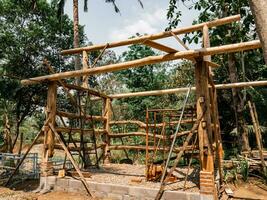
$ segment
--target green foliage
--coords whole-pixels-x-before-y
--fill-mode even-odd
[[[23,121],[33,114],[42,112],[42,107],[45,103],[46,93],[46,85],[39,85],[24,87],[20,86],[20,79],[23,79],[48,74],[47,69],[43,67],[42,63],[45,58],[49,60],[53,66],[57,66],[56,71],[70,69],[71,60],[62,61],[58,55],[61,48],[66,49],[72,47],[73,36],[72,29],[73,25],[65,14],[60,22],[57,18],[55,0],[50,4],[43,0],[34,1],[34,7],[31,1],[23,0],[19,2],[15,0],[2,0],[0,3],[0,44],[1,42],[0,56],[1,60],[0,65],[0,100],[1,108],[0,113],[6,112],[9,116],[13,132],[18,135],[20,126]],[[86,38],[81,30],[81,43]]]

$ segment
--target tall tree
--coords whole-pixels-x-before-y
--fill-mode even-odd
[[[47,58],[53,65],[59,67],[55,70],[59,71],[63,68],[71,68],[71,63],[64,65],[63,61],[59,59],[58,55],[61,48],[70,48],[73,40],[71,28],[73,23],[64,15],[60,23],[57,18],[56,5],[52,0],[52,4],[48,4],[46,0],[36,0],[33,8],[32,2],[27,0],[21,0],[19,5],[16,0],[2,0],[0,3],[0,40],[1,44],[0,55],[1,59],[0,66],[0,102],[8,106],[10,111],[8,114],[9,121],[12,128],[11,131],[15,133],[13,139],[13,147],[20,133],[20,127],[25,119],[37,111],[41,112],[41,106],[45,105],[46,93],[46,89],[45,85],[39,85],[27,87],[20,86],[20,79],[28,78],[49,73],[42,65],[43,59]],[[82,41],[84,36],[81,31]]]
[[[79,5],[78,0],[73,0],[73,31],[74,35],[73,46],[74,48],[78,48],[80,46],[79,41]],[[64,13],[64,9],[65,1],[67,0],[59,0],[58,5],[58,12],[60,15]],[[119,13],[120,11],[117,5],[115,0],[105,0],[106,3],[111,3],[113,6],[116,13]],[[79,55],[76,55],[75,58],[75,69],[78,70],[81,68],[80,59]],[[88,10],[88,0],[84,0],[84,11],[87,12]],[[143,5],[141,0],[138,0],[138,1],[142,8],[143,8]],[[78,78],[78,82],[77,85],[79,83],[79,79]]]
[[[249,8],[249,4],[247,0],[241,0],[237,1],[231,0],[216,0],[212,1],[206,0],[199,0],[189,6],[189,9],[195,9],[201,12],[197,21],[202,22],[208,21],[218,17],[220,18],[235,14],[241,14],[242,27],[239,23],[233,23],[225,26],[210,30],[211,42],[212,45],[216,45],[229,44],[238,42],[246,41],[255,37],[254,23],[252,15]],[[227,66],[228,77],[220,73],[215,73],[215,80],[237,82],[241,77],[243,81],[246,81],[246,76],[244,63],[250,64],[243,60],[247,60],[248,54],[237,54],[231,53],[224,57],[214,57],[223,66]],[[244,110],[246,102],[246,96],[241,89],[232,88],[232,103],[235,115],[234,119],[239,137],[238,138],[239,150],[248,150],[249,148],[246,125],[244,117]],[[180,19],[181,13],[177,6],[178,0],[170,0],[170,7],[167,14],[167,18],[169,19],[169,24],[170,28],[175,27]],[[185,36],[184,41],[194,42],[193,41],[197,42],[202,35],[199,33],[192,37]],[[184,3],[191,2],[190,0],[180,0]],[[220,69],[216,72],[222,72]],[[251,70],[249,67],[246,71]],[[220,77],[224,77],[224,80]]]
[[[265,63],[267,66],[267,1],[265,0],[249,0],[251,10],[253,14],[256,24],[256,29],[262,44],[263,49],[264,53]]]

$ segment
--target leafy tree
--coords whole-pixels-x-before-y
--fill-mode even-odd
[[[155,64],[153,65],[146,65],[142,67],[138,68],[134,68],[121,71],[116,74],[117,80],[121,83],[123,88],[125,88],[125,91],[131,92],[144,91],[155,90],[164,88],[168,82],[167,73],[168,64]],[[122,108],[120,116],[124,117],[124,119],[139,119],[144,120],[145,116],[145,112],[146,108],[152,108],[156,106],[160,108],[167,104],[167,97],[152,97],[140,97],[118,100],[118,104],[122,105]],[[133,45],[128,48],[128,50],[121,55],[121,60],[127,61],[144,58],[144,57],[157,55],[157,53],[147,46],[143,45]],[[127,111],[123,111],[125,107]]]
[[[228,0],[223,1],[219,0],[212,1],[206,0],[198,0],[198,1],[190,5],[188,9],[195,9],[200,12],[199,19],[193,23],[199,23],[211,20],[218,17],[220,18],[235,14],[241,14],[241,18],[242,25],[238,23],[233,23],[210,30],[210,34],[211,46],[218,46],[218,45],[235,43],[250,40],[256,38],[255,30],[255,26],[253,18],[249,8],[249,4],[247,0],[234,1]],[[214,79],[217,83],[226,82],[238,82],[240,79],[244,81],[257,79],[265,77],[256,77],[257,73],[262,72],[263,61],[260,50],[255,51],[251,51],[247,53],[231,53],[227,55],[219,56],[215,56],[214,60],[222,66],[216,70]],[[238,145],[240,151],[242,146],[243,150],[249,149],[246,126],[245,124],[244,113],[246,102],[246,90],[236,89],[232,88],[232,97],[231,99],[229,91],[225,91],[218,93],[219,97],[219,106],[220,112],[223,116],[223,120],[221,121],[223,130],[229,133],[232,128],[237,127],[238,137]],[[178,0],[171,0],[169,12],[173,13],[173,15],[168,14],[167,17],[172,23],[170,25],[170,29],[172,24],[178,23],[179,17],[177,19],[174,17],[179,15],[179,11],[177,6]],[[195,36],[191,37],[188,35],[185,36],[184,41],[193,42],[197,42],[202,35],[199,31]],[[235,115],[234,119],[230,111],[224,108],[229,105],[233,105],[232,109],[234,110]],[[192,1],[186,0],[180,0],[185,4]]]
[[[12,121],[13,132],[14,130],[13,147],[16,142],[20,132],[20,126],[26,118],[36,112],[42,112],[41,107],[45,104],[46,94],[46,87],[43,85],[37,85],[23,88],[20,84],[20,80],[49,73],[42,65],[44,58],[48,59],[54,66],[58,66],[57,71],[70,67],[70,63],[65,63],[58,57],[60,48],[70,48],[73,40],[71,29],[72,23],[67,16],[63,16],[61,22],[58,22],[55,2],[49,4],[44,0],[36,0],[33,8],[31,1],[21,0],[19,4],[16,0],[2,0],[0,3],[0,40],[1,44],[0,55],[1,56],[0,69],[1,74],[0,81],[0,102],[5,106],[4,110],[8,111],[8,115]],[[82,31],[82,39],[85,38]]]

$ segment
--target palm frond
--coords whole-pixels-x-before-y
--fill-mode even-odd
[[[144,6],[141,0],[138,0],[139,3],[142,8],[144,8]]]
[[[87,12],[88,10],[88,0],[84,0],[84,11]]]
[[[59,20],[64,13],[64,11],[65,1],[67,0],[58,0],[57,5],[57,18],[58,16]]]
[[[115,2],[115,0],[105,0],[106,3],[112,3],[115,11],[116,13],[120,13],[120,11]]]

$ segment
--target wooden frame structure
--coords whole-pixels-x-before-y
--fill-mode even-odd
[[[216,197],[216,190],[214,176],[215,167],[219,168],[221,179],[222,177],[221,167],[222,153],[222,146],[220,136],[220,129],[216,97],[216,89],[253,86],[258,85],[266,85],[266,81],[261,82],[214,85],[210,69],[219,66],[211,61],[212,55],[256,49],[262,47],[259,40],[253,41],[214,47],[210,47],[209,36],[209,28],[223,25],[240,20],[240,16],[236,15],[184,28],[180,28],[165,32],[139,37],[117,42],[65,50],[61,52],[64,55],[83,54],[83,68],[80,70],[55,73],[48,75],[26,79],[20,82],[24,85],[29,85],[43,83],[48,83],[47,108],[46,106],[47,119],[43,129],[44,135],[44,142],[43,167],[44,165],[43,175],[49,174],[49,158],[53,156],[54,149],[59,147],[64,149],[68,157],[73,160],[69,150],[76,150],[81,151],[84,142],[81,138],[80,147],[77,146],[68,148],[66,142],[63,141],[60,133],[65,132],[70,135],[73,130],[82,134],[102,134],[105,138],[103,143],[99,145],[95,144],[95,148],[104,148],[104,153],[103,157],[106,164],[109,160],[110,150],[124,149],[141,149],[145,150],[147,148],[135,146],[113,146],[109,143],[111,138],[133,136],[146,136],[145,133],[140,132],[116,135],[111,133],[110,128],[113,124],[126,123],[132,123],[128,121],[118,122],[111,120],[112,115],[111,104],[112,98],[124,98],[136,96],[161,95],[179,92],[185,92],[187,88],[181,88],[157,91],[151,91],[125,94],[105,95],[89,88],[84,84],[82,86],[65,84],[64,79],[78,77],[83,77],[83,83],[85,83],[88,76],[117,71],[131,68],[140,67],[144,65],[180,59],[187,59],[195,62],[195,76],[196,84],[194,88],[196,95],[196,110],[198,122],[192,131],[180,135],[188,135],[183,147],[174,149],[178,153],[177,158],[179,160],[181,152],[188,148],[188,144],[193,134],[197,131],[198,141],[198,149],[201,168],[200,177],[200,192],[206,194],[212,194]],[[101,56],[106,49],[133,44],[143,44],[164,52],[164,55],[151,56],[141,59],[120,63],[97,67],[93,67],[99,58],[97,58],[93,65],[89,66],[87,62],[88,58],[87,53],[98,50],[102,50]],[[102,115],[97,116],[87,115],[83,110],[82,106],[75,99],[68,90],[74,90],[85,93],[103,101],[103,110]],[[102,122],[103,129],[98,130],[93,127],[88,131],[81,126],[75,129],[64,127],[58,127],[56,123],[56,116],[72,119],[79,119]],[[179,34],[191,33],[195,31],[202,31],[203,35],[203,48],[200,49],[190,50],[181,41],[178,37]],[[57,109],[57,87],[62,87],[63,89],[76,105],[79,111],[76,113],[64,112]],[[154,41],[166,37],[173,37],[187,50],[179,51]],[[78,166],[74,164],[88,192],[89,189],[80,172]],[[143,128],[147,127],[144,123],[137,121],[131,121]],[[56,138],[60,143],[60,145],[56,144]],[[163,148],[164,152],[170,149]]]

